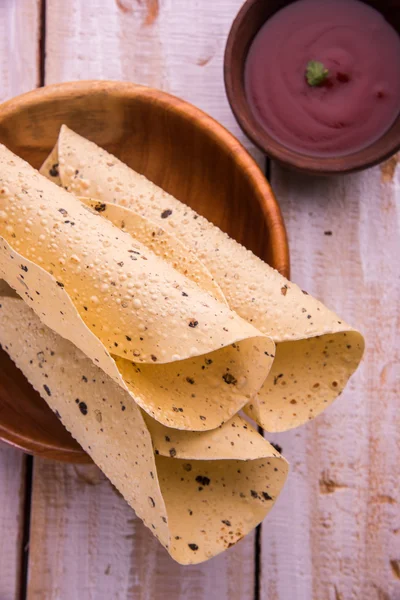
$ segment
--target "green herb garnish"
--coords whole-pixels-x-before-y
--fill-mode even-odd
[[[329,70],[325,68],[324,64],[321,62],[312,60],[308,62],[306,69],[306,78],[307,82],[310,86],[315,87],[320,85],[326,80],[329,75]]]

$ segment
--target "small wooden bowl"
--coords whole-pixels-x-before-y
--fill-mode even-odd
[[[251,44],[258,31],[272,15],[295,0],[247,0],[239,12],[230,31],[225,51],[224,68],[225,85],[228,99],[239,125],[252,142],[273,159],[298,170],[312,174],[325,175],[349,173],[371,167],[387,159],[400,149],[400,114],[390,129],[379,139],[368,147],[347,156],[336,157],[321,157],[309,156],[289,149],[262,130],[252,113],[246,97],[244,82],[244,71],[247,55]],[[363,0],[368,4],[381,12],[392,26],[400,33],[400,0]]]
[[[285,275],[289,276],[289,254],[285,228],[278,204],[265,177],[248,153],[232,135],[214,120],[190,104],[162,92],[129,83],[90,81],[48,86],[13,99],[0,106],[0,142],[38,168],[56,143],[60,126],[64,123],[77,132],[109,150],[131,166],[198,211]],[[66,431],[47,405],[33,389],[5,353],[0,351],[0,438],[30,453],[71,462],[85,462],[91,460]]]

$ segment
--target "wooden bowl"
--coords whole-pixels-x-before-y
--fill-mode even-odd
[[[368,147],[347,156],[335,157],[321,157],[310,156],[287,148],[262,129],[252,113],[247,100],[244,83],[244,71],[247,55],[252,41],[264,23],[275,13],[296,0],[246,0],[235,20],[230,31],[225,51],[224,68],[225,87],[230,105],[241,128],[254,144],[272,158],[297,170],[319,175],[341,174],[369,168],[387,159],[400,149],[400,114],[390,129],[379,139]],[[400,33],[400,0],[363,0],[368,4],[380,11],[391,25]]]
[[[162,92],[129,83],[89,81],[55,85],[39,89],[8,101],[0,107],[0,141],[38,168],[56,143],[60,126],[64,123],[77,132],[103,146],[213,222],[285,275],[289,276],[289,254],[285,228],[278,204],[262,172],[240,143],[217,122],[190,104]],[[33,389],[5,353],[0,352],[0,438],[31,453],[64,461],[83,462],[91,460],[66,431],[47,405]]]

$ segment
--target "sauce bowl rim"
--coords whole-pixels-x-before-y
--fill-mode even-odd
[[[247,99],[244,84],[244,69],[250,46],[255,37],[262,27],[275,13],[294,1],[288,0],[259,25],[254,24],[252,35],[243,57],[237,57],[236,48],[237,43],[243,35],[245,23],[249,20],[251,11],[259,4],[279,4],[273,0],[246,0],[233,21],[227,40],[224,57],[224,83],[229,104],[236,119],[242,130],[255,145],[269,157],[296,170],[317,175],[329,175],[351,173],[372,167],[388,159],[394,154],[400,150],[400,135],[393,134],[395,128],[400,128],[400,114],[388,130],[380,137],[368,146],[350,154],[326,157],[307,154],[289,148],[268,134],[257,122],[254,117]]]

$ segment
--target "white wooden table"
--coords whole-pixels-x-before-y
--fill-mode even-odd
[[[399,288],[399,232],[400,168],[396,159],[363,174],[320,180],[291,173],[271,164],[271,182],[282,207],[290,238],[293,279],[364,332],[368,346],[363,364],[340,399],[321,417],[301,429],[271,437],[280,444],[291,465],[290,481],[265,525],[235,547],[203,566],[183,567],[176,565],[94,466],[69,466],[27,457],[12,448],[0,445],[0,600],[27,598],[31,600],[223,600],[399,600],[400,596],[400,413],[398,406],[399,374],[398,314]],[[157,87],[182,97],[210,113],[238,136],[261,163],[265,160],[245,141],[226,102],[222,74],[223,52],[228,29],[243,0],[0,0],[0,95],[3,100],[43,84],[79,79],[122,79]]]

